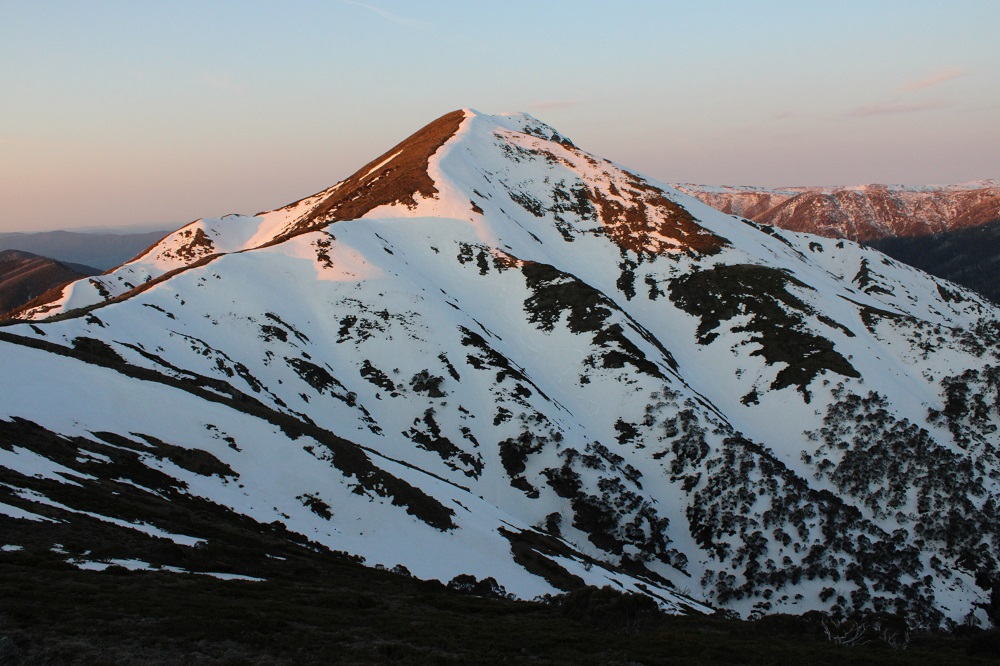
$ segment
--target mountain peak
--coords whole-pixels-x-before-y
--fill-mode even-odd
[[[494,239],[514,234],[538,240],[554,233],[564,243],[592,235],[608,238],[622,250],[646,257],[668,254],[715,254],[729,242],[700,224],[677,199],[677,192],[578,148],[570,139],[528,113],[487,114],[471,109],[460,109],[439,117],[328,189],[269,212],[197,220],[174,232],[132,261],[107,275],[66,287],[52,302],[34,303],[16,316],[29,319],[50,316],[123,296],[172,271],[225,254],[274,245],[337,222],[364,218],[429,217],[455,219],[479,225],[480,231]]]
[[[365,165],[337,187],[305,217],[282,237],[286,237],[325,225],[334,221],[361,218],[375,208],[386,205],[406,205],[409,209],[417,206],[417,197],[430,198],[439,192],[428,173],[428,162],[437,150],[457,132],[466,115],[466,110],[457,110],[444,115],[425,126],[403,141]]]
[[[1000,457],[995,434],[1000,428],[1000,311],[983,299],[853,243],[790,232],[721,213],[680,192],[589,153],[527,114],[487,115],[466,109],[445,115],[327,190],[272,212],[195,221],[112,273],[73,283],[59,302],[34,311],[0,331],[0,374],[32,381],[0,383],[0,466],[5,467],[0,512],[24,523],[9,543],[39,543],[49,555],[77,543],[73,563],[109,556],[172,567],[200,560],[144,542],[94,554],[91,515],[105,509],[116,530],[172,533],[179,544],[223,541],[217,533],[192,533],[179,512],[148,509],[151,498],[202,498],[252,520],[426,579],[493,578],[509,592],[527,598],[590,584],[646,592],[674,612],[702,608],[677,589],[746,615],[824,610],[840,618],[863,612],[898,612],[924,627],[984,616],[989,593],[976,584],[1000,579]],[[35,523],[72,520],[83,515],[79,533],[40,531]]]

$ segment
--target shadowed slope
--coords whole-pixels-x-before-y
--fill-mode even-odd
[[[1000,280],[997,276],[1000,271],[1000,219],[991,223],[934,235],[909,238],[888,238],[870,242],[871,246],[899,260],[938,276],[978,291],[995,302],[1000,303]]]
[[[28,302],[56,286],[100,272],[95,269],[80,265],[75,269],[47,258],[16,250],[0,251],[0,314],[14,309]]]

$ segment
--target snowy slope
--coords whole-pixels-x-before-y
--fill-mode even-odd
[[[525,113],[490,116],[468,110],[444,116],[333,188],[288,208],[250,218],[232,217],[190,224],[121,271],[124,297],[67,317],[13,324],[0,330],[4,372],[33,377],[30,391],[3,387],[0,418],[24,418],[53,433],[84,438],[104,431],[209,453],[237,476],[205,476],[155,463],[195,494],[265,524],[275,521],[319,543],[428,578],[493,577],[509,591],[526,598],[583,582],[646,590],[674,610],[695,605],[676,591],[743,613],[890,610],[927,625],[961,620],[986,598],[1000,543],[993,515],[998,476],[995,435],[1000,401],[1000,312],[982,298],[852,243],[783,231],[738,219],[584,151]],[[22,451],[0,452],[0,465],[13,469],[47,464]],[[0,497],[12,511],[32,512],[32,499]],[[49,312],[64,312],[102,300],[68,299]]]
[[[328,190],[304,199],[277,210],[252,216],[232,214],[219,218],[210,218],[197,220],[168,235],[136,258],[102,275],[78,281],[66,286],[58,296],[46,303],[33,304],[16,315],[24,319],[38,319],[93,305],[122,296],[166,274],[218,255],[251,249],[268,243],[293,226],[298,219],[307,214],[325,196],[337,188],[339,184]]]

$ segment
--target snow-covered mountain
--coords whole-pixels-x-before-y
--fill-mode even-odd
[[[675,187],[724,212],[786,229],[863,242],[884,238],[921,236],[977,226],[1000,219],[1000,183],[992,179],[952,185],[936,186],[870,185],[847,187],[814,187],[768,188],[748,186],[709,186],[679,183]]]
[[[197,501],[243,519],[425,578],[492,577],[510,593],[527,598],[584,584],[609,584],[650,594],[674,612],[724,606],[740,613],[876,610],[901,613],[924,626],[984,617],[999,553],[997,430],[1000,418],[1000,310],[976,295],[853,243],[775,229],[716,211],[694,198],[583,151],[549,126],[525,114],[489,116],[466,109],[445,115],[330,189],[270,213],[196,221],[101,279],[78,281],[51,303],[35,306],[0,331],[0,373],[24,380],[0,384],[0,512],[9,527],[86,517],[188,549],[215,542],[167,510],[139,509],[164,501]],[[79,565],[93,565],[93,547],[84,540],[47,546]],[[107,492],[131,497],[126,511]],[[154,564],[135,555],[131,566]]]

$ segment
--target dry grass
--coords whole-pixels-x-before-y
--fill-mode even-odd
[[[319,228],[333,221],[358,219],[373,209],[383,205],[402,204],[412,208],[417,205],[417,195],[426,198],[434,196],[438,191],[427,172],[429,158],[458,130],[465,113],[459,110],[445,115],[429,124],[385,153],[364,166],[350,177],[291,231],[284,238]]]

